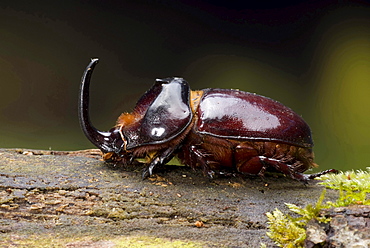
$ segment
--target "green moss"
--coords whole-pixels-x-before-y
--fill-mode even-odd
[[[306,236],[306,232],[305,228],[308,222],[313,219],[317,220],[319,222],[329,222],[331,219],[320,216],[320,211],[326,208],[347,206],[357,204],[370,205],[370,200],[368,196],[370,192],[370,167],[365,171],[354,171],[342,172],[338,174],[329,174],[321,176],[319,179],[324,181],[318,183],[330,189],[338,190],[339,194],[338,199],[334,202],[329,201],[323,203],[326,191],[325,188],[320,197],[315,205],[310,204],[302,208],[290,203],[286,203],[289,210],[300,217],[294,217],[288,214],[284,214],[278,209],[277,209],[271,213],[266,213],[267,218],[268,218],[269,230],[267,234],[279,247],[303,247]]]
[[[53,237],[49,235],[42,237],[35,235],[31,235],[29,236],[20,236],[5,238],[1,241],[0,240],[0,245],[2,245],[2,247],[8,247],[13,246],[22,248],[25,247],[38,247],[42,248],[55,247],[65,247],[65,244],[76,241],[76,239],[67,238],[63,238],[63,239],[57,237]]]
[[[152,248],[185,248],[194,248],[203,247],[202,245],[196,244],[193,242],[188,242],[179,240],[175,240],[175,241],[158,238],[150,237],[144,237],[140,236],[142,237],[132,237],[122,238],[112,241],[117,245],[116,247],[124,248],[128,247],[133,248],[147,247]]]
[[[17,247],[49,247],[64,247],[68,246],[77,247],[85,247],[89,246],[100,247],[98,246],[104,247],[105,246],[119,248],[124,248],[128,247],[133,248],[139,248],[144,247],[155,248],[159,247],[168,248],[197,248],[203,247],[203,245],[188,241],[176,240],[171,240],[147,236],[129,236],[125,237],[111,238],[107,240],[97,239],[86,237],[75,238],[57,237],[51,235],[40,237],[36,235],[26,236],[20,237],[6,238],[0,241],[0,246],[9,247],[6,245],[13,245]]]
[[[266,213],[268,220],[269,230],[270,230],[267,234],[278,246],[283,247],[291,248],[296,247],[303,247],[304,241],[306,238],[306,232],[305,227],[308,222],[312,219],[316,219],[320,222],[327,222],[330,220],[324,217],[319,217],[319,212],[327,206],[322,204],[324,199],[326,191],[324,190],[319,199],[315,205],[310,204],[303,208],[297,206],[293,204],[286,203],[289,210],[301,216],[298,217],[293,217],[288,214],[284,214],[278,209],[277,209],[271,213]]]
[[[329,174],[321,176],[320,179],[325,181],[319,183],[326,187],[332,189],[339,190],[339,196],[336,202],[327,202],[328,207],[340,207],[347,206],[355,204],[370,205],[370,200],[368,196],[370,192],[370,167],[368,167],[366,171],[359,170],[355,171],[340,172],[339,174]]]

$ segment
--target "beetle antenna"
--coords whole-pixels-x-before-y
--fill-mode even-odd
[[[97,147],[103,152],[110,152],[114,150],[112,147],[111,138],[110,139],[111,133],[109,132],[103,132],[96,129],[92,124],[90,120],[89,109],[89,89],[91,76],[94,69],[99,60],[98,58],[92,58],[90,63],[86,68],[82,77],[80,90],[78,111],[79,117],[79,121],[82,129],[86,137]]]

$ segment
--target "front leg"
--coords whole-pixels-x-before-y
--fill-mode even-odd
[[[142,175],[142,179],[145,179],[153,174],[153,171],[155,167],[159,165],[160,166],[165,164],[171,160],[173,158],[174,154],[173,154],[177,147],[170,147],[172,148],[168,148],[154,155],[154,156],[149,163],[146,168],[144,168]]]

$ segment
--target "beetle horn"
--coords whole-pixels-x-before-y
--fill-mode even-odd
[[[103,132],[96,129],[92,124],[90,120],[89,111],[89,89],[91,76],[94,69],[99,60],[98,58],[93,58],[89,64],[84,72],[81,82],[80,92],[79,99],[79,105],[78,109],[80,125],[86,137],[97,147],[102,151],[106,153],[106,152],[110,152],[114,150],[112,146],[111,137],[111,132]]]

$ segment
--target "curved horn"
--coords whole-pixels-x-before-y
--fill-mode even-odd
[[[103,132],[96,129],[92,124],[90,120],[89,111],[89,93],[90,79],[95,66],[98,63],[99,59],[93,58],[89,64],[84,72],[81,82],[80,92],[79,99],[79,105],[78,109],[80,125],[86,137],[97,147],[103,152],[110,152],[114,150],[112,147],[111,138],[110,139],[111,133],[109,132]]]

